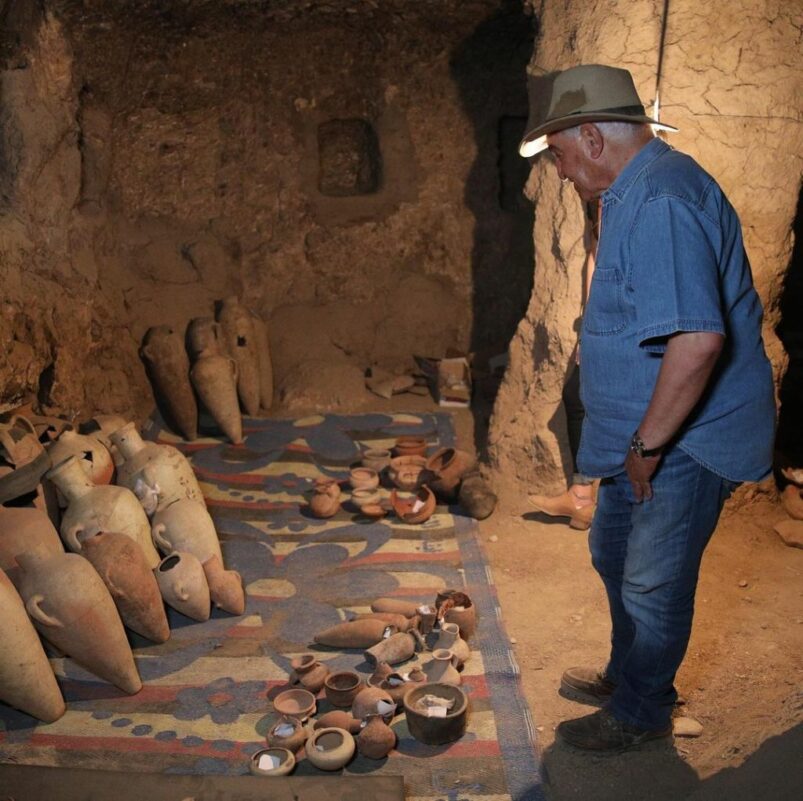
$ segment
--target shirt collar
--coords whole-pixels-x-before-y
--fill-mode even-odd
[[[671,149],[669,145],[656,136],[640,150],[626,165],[608,189],[603,192],[601,198],[604,204],[617,200],[622,201],[632,185],[643,171],[656,159]]]

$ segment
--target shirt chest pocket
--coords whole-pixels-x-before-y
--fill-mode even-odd
[[[598,335],[612,335],[620,332],[626,327],[627,321],[624,299],[624,275],[618,267],[601,267],[597,266],[593,274],[588,302],[584,314],[584,328],[587,333]]]

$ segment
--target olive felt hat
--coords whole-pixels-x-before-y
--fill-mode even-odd
[[[533,156],[547,148],[546,135],[588,122],[615,121],[650,124],[661,130],[676,131],[675,127],[661,123],[647,116],[637,92],[629,70],[601,65],[584,65],[571,68],[559,73],[554,79],[548,113],[545,120],[527,132],[519,147],[519,153],[525,157]]]

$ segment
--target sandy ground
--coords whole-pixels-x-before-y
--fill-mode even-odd
[[[778,504],[763,495],[737,509],[727,506],[705,555],[697,595],[695,623],[689,649],[676,683],[685,704],[679,713],[695,717],[704,727],[699,739],[675,738],[674,744],[661,744],[616,756],[591,755],[571,749],[555,739],[555,727],[562,720],[590,713],[593,709],[558,694],[562,670],[575,665],[603,666],[608,655],[610,628],[604,588],[590,563],[586,534],[528,510],[523,501],[520,509],[502,509],[480,524],[481,537],[498,588],[505,625],[517,656],[525,695],[535,721],[545,789],[550,801],[588,800],[601,801],[699,801],[706,799],[742,801],[798,801],[803,795],[803,550],[785,547],[771,527],[786,515]],[[458,411],[453,415],[460,447],[472,447],[475,421],[469,411]],[[403,396],[377,404],[377,409],[436,410],[431,401]]]

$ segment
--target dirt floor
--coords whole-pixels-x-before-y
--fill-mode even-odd
[[[704,558],[698,592],[694,628],[687,656],[676,681],[685,704],[678,713],[695,717],[704,727],[699,739],[676,738],[673,746],[655,745],[618,756],[597,756],[578,752],[556,741],[554,729],[561,720],[584,715],[594,709],[563,697],[558,692],[562,670],[575,665],[604,666],[608,652],[610,628],[604,589],[590,563],[586,534],[522,508],[499,511],[479,526],[498,589],[505,625],[518,658],[525,695],[535,722],[547,796],[552,801],[575,799],[602,801],[671,801],[711,799],[734,801],[782,801],[803,798],[803,605],[803,550],[785,547],[771,527],[786,516],[780,506],[762,495],[736,509],[727,506]],[[460,446],[468,447],[473,439],[473,418],[468,411],[454,414]]]

